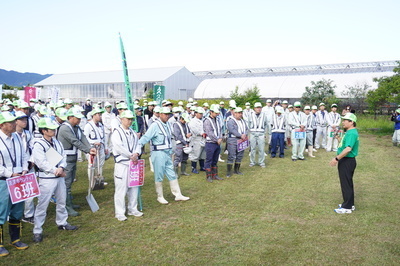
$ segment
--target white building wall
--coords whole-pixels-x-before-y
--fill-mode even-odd
[[[162,83],[166,88],[165,96],[167,99],[180,100],[184,100],[190,98],[188,97],[193,97],[194,92],[200,83],[200,80],[195,76],[187,69],[184,67],[168,78]]]

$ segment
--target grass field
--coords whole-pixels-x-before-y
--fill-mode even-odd
[[[355,175],[356,211],[347,215],[336,214],[332,211],[342,200],[336,168],[329,167],[328,163],[334,154],[319,150],[314,158],[309,158],[305,161],[291,162],[288,150],[284,159],[267,159],[267,168],[248,167],[248,155],[242,167],[245,176],[235,176],[218,182],[206,183],[204,173],[180,178],[182,193],[192,199],[187,202],[174,202],[168,184],[164,180],[164,194],[170,205],[160,205],[156,200],[152,173],[148,171],[143,189],[144,217],[140,218],[129,217],[127,221],[121,223],[114,218],[113,197],[114,187],[112,177],[113,161],[107,161],[105,175],[110,183],[103,191],[95,191],[94,195],[101,208],[98,212],[92,213],[84,198],[87,192],[86,163],[79,163],[79,177],[73,188],[76,203],[80,204],[82,216],[69,218],[69,222],[80,227],[76,232],[58,231],[55,222],[55,207],[51,203],[44,231],[44,241],[39,244],[32,243],[32,225],[25,223],[23,240],[31,245],[28,250],[19,251],[7,245],[11,255],[0,259],[2,265],[134,265],[171,264],[178,265],[249,264],[299,264],[336,265],[353,264],[376,265],[400,265],[400,214],[399,210],[400,188],[400,149],[392,146],[390,138],[361,133],[360,153],[357,159],[358,164]],[[220,163],[221,176],[225,175],[225,163]],[[7,233],[4,241],[9,242]]]

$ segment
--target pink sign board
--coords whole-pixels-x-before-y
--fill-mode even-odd
[[[143,186],[144,182],[145,168],[145,160],[143,159],[141,159],[136,162],[130,161],[128,175],[128,187],[132,187]]]
[[[28,104],[31,99],[35,99],[36,97],[36,88],[34,87],[25,87],[24,89],[25,93],[24,99],[25,103],[26,101]]]
[[[34,173],[30,173],[25,175],[21,176],[14,177],[6,179],[7,184],[10,197],[13,204],[23,201],[27,200],[27,199],[36,197],[40,195],[40,192],[36,176]]]

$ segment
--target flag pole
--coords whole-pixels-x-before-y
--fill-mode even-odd
[[[135,112],[133,102],[131,89],[129,79],[126,57],[123,43],[122,38],[120,33],[119,32],[120,46],[122,59],[123,73],[124,71],[125,92],[127,105],[129,110],[131,110],[135,117],[131,126],[131,127],[136,133],[138,130],[138,126]],[[143,208],[142,203],[141,191],[141,187],[139,185],[138,190],[138,201],[139,209],[141,212]]]

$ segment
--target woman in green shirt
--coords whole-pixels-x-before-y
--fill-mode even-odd
[[[357,118],[353,113],[348,113],[341,118],[343,119],[342,123],[345,134],[341,140],[338,149],[336,157],[331,160],[330,165],[333,166],[338,165],[338,169],[340,182],[343,198],[344,200],[342,204],[339,204],[339,208],[334,210],[337,213],[343,214],[348,213],[352,213],[353,210],[355,210],[354,203],[354,194],[353,177],[356,166],[356,161],[355,157],[358,155],[359,139],[358,132],[356,128],[356,124]]]

